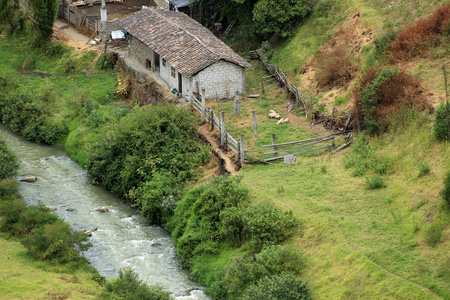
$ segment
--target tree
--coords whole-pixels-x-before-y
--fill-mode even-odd
[[[55,21],[58,9],[58,0],[30,0],[30,7],[37,32],[35,43],[36,47],[42,45],[46,43],[51,39],[53,32],[53,25]]]
[[[312,9],[310,2],[305,0],[259,0],[254,7],[253,12],[253,20],[255,24],[257,32],[263,36],[267,37],[274,34],[282,37],[286,37],[292,34],[292,30],[295,26],[297,21],[302,19],[310,13]]]

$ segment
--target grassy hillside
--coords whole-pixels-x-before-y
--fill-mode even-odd
[[[308,279],[315,299],[450,299],[450,211],[441,196],[445,174],[450,168],[450,143],[435,141],[432,134],[433,116],[427,113],[403,111],[392,117],[391,129],[378,137],[356,136],[354,144],[348,149],[334,155],[329,154],[301,156],[298,163],[293,165],[246,165],[243,169],[243,183],[249,187],[254,202],[269,200],[284,209],[291,209],[302,222],[302,231],[290,242],[307,255],[309,262],[304,278]],[[295,36],[285,41],[273,44],[274,51],[271,61],[287,71],[288,77],[301,83],[305,78],[300,72],[309,66],[305,64],[318,53],[320,48],[335,35],[335,30],[344,25],[358,12],[363,28],[371,30],[374,39],[382,37],[390,28],[397,32],[419,18],[429,16],[435,8],[450,1],[318,1],[319,8],[297,30]],[[416,76],[431,93],[439,95],[445,94],[441,66],[448,62],[448,44],[444,44],[411,62],[403,63],[402,68]],[[372,61],[373,42],[369,41],[353,59],[358,66],[359,72],[364,72],[364,66]],[[328,94],[332,89],[317,89],[313,78],[306,92],[321,96]],[[294,130],[286,125],[283,142],[295,140]],[[376,189],[368,189],[368,185],[380,177],[387,187]],[[350,100],[353,81],[341,91]],[[275,103],[270,107],[286,113],[285,107]],[[261,139],[269,140],[270,128]],[[251,87],[256,87],[258,83],[249,79]],[[378,168],[383,169],[382,176],[376,175]],[[444,101],[444,96],[432,101]]]

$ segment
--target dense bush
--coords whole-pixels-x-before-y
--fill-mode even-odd
[[[436,108],[435,113],[434,125],[433,130],[435,138],[440,141],[447,140],[449,139],[448,127],[449,125],[447,119],[447,107],[446,103],[442,103]]]
[[[176,242],[179,257],[183,260],[185,264],[189,264],[191,258],[200,254],[217,252],[218,243],[222,238],[220,233],[221,219],[220,220],[221,211],[227,208],[235,207],[247,201],[248,194],[248,190],[239,184],[240,178],[215,177],[208,182],[200,185],[188,191],[186,195],[179,201],[169,225],[172,229],[172,234]]]
[[[282,273],[284,274],[264,277],[255,284],[251,285],[247,290],[243,299],[250,300],[307,300],[312,299],[309,289],[306,284],[293,273]]]
[[[128,199],[141,205],[152,223],[161,223],[161,212],[154,211],[162,208],[164,199],[157,199],[158,195],[169,196],[174,194],[186,181],[194,178],[196,174],[195,168],[205,162],[208,156],[207,148],[200,143],[196,135],[195,118],[186,111],[178,109],[172,105],[148,107],[137,108],[118,121],[114,122],[106,129],[104,135],[87,150],[87,170],[91,174],[107,188],[117,195]],[[154,191],[153,188],[161,188],[163,191]],[[155,184],[151,182],[155,179]]]
[[[159,300],[168,300],[172,299],[170,293],[162,291],[161,289],[153,286],[148,286],[144,283],[138,278],[138,274],[134,273],[131,269],[124,269],[126,270],[119,269],[119,277],[108,280],[102,292],[102,298],[107,299],[124,299]]]
[[[386,184],[382,176],[378,174],[375,174],[371,176],[366,178],[366,189],[370,190],[375,189],[386,187]]]
[[[444,188],[442,192],[443,197],[448,206],[450,207],[450,170],[446,175],[444,181]]]
[[[225,269],[223,280],[225,282],[224,286],[227,290],[227,294],[235,293],[242,290],[250,284],[255,283],[262,278],[266,276],[278,275],[284,272],[290,272],[297,275],[300,275],[306,265],[304,256],[298,250],[288,246],[271,246],[254,255],[247,254],[234,259],[233,263]]]
[[[282,37],[286,37],[292,34],[296,24],[307,16],[311,12],[312,8],[311,4],[304,0],[259,0],[255,5],[253,11],[253,21],[256,27],[256,31],[264,37],[268,37],[272,35],[277,35]]]
[[[87,240],[87,236],[83,233],[73,230],[70,226],[60,219],[58,219],[52,223],[41,226],[36,226],[32,233],[24,237],[21,242],[25,246],[32,257],[42,260],[53,260],[63,264],[71,261],[79,261],[83,259],[80,255],[80,250],[84,250],[91,245],[83,243]]]
[[[369,129],[369,133],[378,133],[382,130],[386,130],[389,125],[389,117],[403,109],[422,111],[428,110],[432,112],[433,108],[425,96],[425,91],[421,86],[419,80],[399,69],[387,67],[379,68],[375,67],[367,71],[361,78],[359,83],[354,91],[357,109],[361,111],[365,127]]]
[[[12,177],[16,175],[18,170],[19,166],[17,159],[15,155],[8,146],[4,137],[0,135],[0,180],[3,179]]]
[[[62,120],[56,120],[50,117],[50,110],[53,104],[53,99],[51,94],[45,94],[41,96],[32,95],[31,92],[18,88],[5,97],[0,97],[0,117],[2,122],[10,129],[22,135],[26,138],[32,141],[53,144],[68,133],[67,128]]]
[[[108,69],[112,70],[115,67],[118,60],[118,58],[117,54],[108,52],[104,53],[98,58],[96,65],[101,69]]]

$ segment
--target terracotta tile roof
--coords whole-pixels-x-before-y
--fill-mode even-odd
[[[148,46],[166,60],[183,75],[187,76],[191,76],[214,63],[220,60],[224,60],[236,64],[245,68],[253,68],[249,63],[238,55],[228,46],[215,36],[207,29],[200,24],[183,13],[179,12],[157,9],[144,8],[121,21],[120,24],[127,32]]]

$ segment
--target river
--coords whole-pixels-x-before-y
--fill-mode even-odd
[[[28,176],[37,176],[37,181],[33,183],[20,182],[20,192],[28,205],[40,204],[57,207],[55,212],[76,230],[95,230],[89,240],[93,246],[82,253],[98,271],[102,275],[106,277],[118,276],[118,269],[130,267],[134,271],[138,273],[141,280],[150,285],[158,285],[179,299],[209,299],[201,290],[200,286],[189,279],[189,273],[182,269],[181,264],[176,257],[176,249],[170,236],[162,227],[147,225],[144,219],[133,209],[116,197],[101,187],[91,184],[91,179],[82,167],[69,158],[66,152],[51,146],[37,144],[28,141],[8,131],[0,125],[0,133],[6,137],[8,144],[14,151],[20,160],[21,166],[17,178],[22,178]],[[97,210],[105,205],[110,211],[103,214]]]

